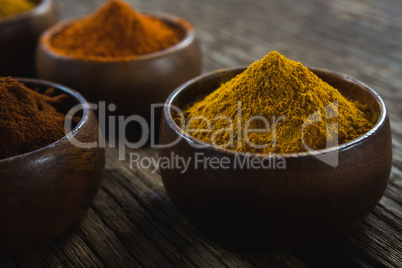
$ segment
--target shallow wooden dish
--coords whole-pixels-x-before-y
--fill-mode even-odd
[[[34,58],[36,45],[39,37],[44,30],[57,22],[58,20],[57,12],[54,0],[38,0],[38,5],[32,10],[16,15],[0,19],[0,76],[9,76],[32,77],[35,75],[34,66]]]
[[[183,19],[164,14],[148,14],[162,20],[186,34],[181,42],[165,50],[141,56],[135,59],[126,61],[110,61],[106,62],[78,60],[57,54],[50,49],[49,44],[51,37],[61,29],[74,22],[74,20],[59,24],[44,33],[37,50],[36,59],[37,74],[39,78],[62,83],[81,92],[85,97],[91,101],[105,100],[109,103],[115,103],[117,107],[117,113],[128,115],[138,114],[149,117],[152,103],[163,103],[172,91],[182,83],[198,75],[201,69],[201,54],[193,27]]]
[[[96,147],[89,149],[76,148],[65,136],[54,143],[35,151],[9,158],[0,160],[0,257],[32,249],[49,241],[59,236],[80,220],[92,202],[100,186],[105,162],[105,153],[103,148]],[[82,114],[82,121],[68,134],[83,143],[95,142],[99,141],[99,132],[97,118],[92,110],[84,108]],[[71,95],[77,104],[86,104],[86,100],[76,92],[58,84],[32,79],[17,79],[29,87],[46,89],[52,87],[65,94]]]
[[[286,160],[286,169],[233,169],[214,169],[210,167],[195,169],[194,162],[184,174],[177,168],[160,168],[164,185],[168,194],[177,207],[208,235],[223,242],[238,245],[254,245],[278,248],[291,248],[304,243],[325,239],[344,233],[364,219],[378,203],[384,193],[390,174],[392,158],[392,144],[389,118],[385,105],[377,93],[362,83],[350,77],[321,69],[310,69],[316,74],[350,98],[360,100],[380,115],[378,122],[368,133],[348,143],[335,147],[310,153],[279,155]],[[171,153],[187,158],[195,159],[195,153],[201,153],[208,157],[229,158],[232,164],[236,156],[234,151],[222,149],[209,145],[182,133],[180,127],[172,120],[172,105],[181,108],[210,93],[222,83],[229,80],[239,73],[243,72],[245,68],[235,68],[211,73],[192,80],[175,90],[167,100],[161,124],[160,137],[161,144],[169,144],[178,139],[176,144],[159,150],[159,157],[171,157]],[[339,154],[339,164],[334,167],[326,164],[317,158],[326,153]],[[265,157],[251,154],[251,158]],[[204,148],[195,148],[195,145],[204,145]],[[241,157],[245,157],[245,153],[236,153]]]

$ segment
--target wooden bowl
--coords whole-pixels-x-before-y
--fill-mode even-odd
[[[44,30],[58,21],[57,13],[55,4],[53,0],[39,0],[37,6],[31,10],[20,14],[0,19],[0,76],[11,76],[32,77],[35,75],[34,64],[34,58],[36,45],[39,37]]]
[[[105,154],[104,149],[98,147],[86,149],[76,147],[65,137],[47,146],[35,151],[13,157],[0,160],[0,257],[30,250],[59,236],[80,220],[92,202],[100,186],[105,162]],[[95,113],[90,109],[84,108],[82,112],[82,120],[68,135],[84,143],[95,142],[99,140],[98,122]],[[44,89],[52,87],[63,93],[72,97],[77,104],[86,104],[86,100],[76,92],[63,86],[44,81],[32,79],[17,79],[31,88],[39,88]]]
[[[76,89],[91,101],[105,100],[109,103],[114,103],[117,107],[117,113],[129,115],[136,114],[149,117],[152,103],[158,103],[163,104],[168,96],[176,87],[199,74],[201,66],[201,55],[193,27],[183,19],[164,14],[149,14],[155,18],[160,19],[177,29],[184,32],[185,36],[180,43],[161,51],[144,55],[132,60],[122,61],[111,61],[103,62],[99,61],[79,60],[57,54],[51,49],[50,42],[53,35],[68,25],[75,22],[73,20],[59,24],[45,32],[41,38],[37,51],[37,74],[39,78],[58,82]]]
[[[321,78],[339,90],[343,95],[369,105],[371,111],[379,113],[379,118],[375,126],[366,134],[350,142],[334,147],[309,153],[300,153],[281,155],[263,155],[247,154],[218,148],[212,145],[206,144],[184,133],[172,118],[173,105],[180,109],[208,94],[239,73],[243,72],[246,68],[235,68],[211,73],[192,80],[176,89],[166,101],[162,118],[160,134],[160,143],[166,146],[159,149],[159,156],[163,158],[171,158],[172,154],[192,160],[187,171],[170,166],[165,168],[161,167],[161,173],[164,185],[168,194],[177,207],[208,235],[223,242],[238,245],[254,245],[278,248],[292,248],[301,244],[324,239],[344,233],[364,219],[378,203],[384,192],[390,175],[392,156],[391,134],[389,117],[383,101],[376,92],[364,84],[350,77],[321,69],[310,69]],[[282,157],[286,162],[286,169],[280,169],[273,165],[271,169],[233,168],[237,157],[242,160],[248,156],[252,159],[259,158],[272,159]],[[231,164],[228,169],[213,168],[210,164],[205,168],[201,167],[195,168],[195,153],[202,154],[197,159],[205,157],[228,158]],[[328,165],[320,160],[324,154],[339,155],[339,163],[335,166]]]

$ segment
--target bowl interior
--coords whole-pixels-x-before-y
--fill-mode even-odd
[[[361,137],[353,141],[332,148],[346,147],[371,132],[376,130],[385,119],[386,112],[384,103],[376,92],[364,84],[348,76],[331,72],[324,69],[308,68],[324,81],[340,91],[342,95],[346,97],[350,100],[364,106],[370,116],[375,119],[374,127],[367,133]],[[172,119],[176,117],[177,109],[183,111],[191,104],[202,99],[215,90],[223,83],[228,81],[244,71],[247,67],[239,67],[230,69],[221,70],[198,77],[188,82],[173,92],[167,101],[166,105],[168,121],[177,129],[181,131],[180,127]],[[184,135],[185,138],[198,143],[204,144],[204,143],[188,135]],[[220,151],[235,152],[231,150],[216,148]],[[328,151],[328,149],[311,152],[314,153]],[[304,155],[307,153],[296,153],[290,155]],[[207,146],[214,147],[212,144]]]

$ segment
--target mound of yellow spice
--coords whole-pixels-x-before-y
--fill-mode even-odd
[[[337,90],[322,80],[300,63],[288,59],[274,51],[251,65],[242,73],[224,84],[202,100],[191,105],[184,113],[187,132],[194,137],[206,143],[213,144],[225,148],[243,152],[260,153],[294,153],[327,148],[329,144],[333,145],[342,144],[355,139],[370,130],[374,124],[375,120],[369,113],[359,109],[358,104],[348,100]]]
[[[0,0],[0,18],[2,18],[14,15],[25,12],[35,7],[35,3],[33,1],[27,0]]]
[[[168,24],[158,19],[142,14],[134,9],[126,2],[119,0],[110,0],[100,8],[93,14],[82,19],[77,20],[53,36],[50,42],[52,50],[60,54],[78,59],[101,61],[126,60],[132,59],[142,55],[162,50],[177,44],[184,36],[184,32],[179,31]]]

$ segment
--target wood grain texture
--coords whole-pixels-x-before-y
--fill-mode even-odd
[[[393,135],[393,167],[388,187],[380,203],[366,220],[346,235],[327,242],[291,251],[235,251],[218,245],[202,236],[175,207],[167,196],[158,173],[143,169],[131,168],[128,161],[118,161],[116,148],[107,149],[107,164],[102,187],[94,203],[80,224],[57,240],[32,252],[0,261],[1,267],[130,267],[137,266],[158,267],[328,267],[402,267],[401,241],[402,219],[402,105],[402,2],[398,0],[336,0],[330,1],[308,0],[295,1],[291,0],[206,0],[202,1],[190,0],[131,0],[132,5],[142,11],[161,11],[184,17],[194,24],[202,46],[204,71],[249,64],[261,58],[271,50],[277,50],[292,59],[302,61],[305,65],[325,68],[350,75],[368,84],[382,96],[389,110]],[[59,8],[63,19],[90,13],[106,0],[58,0]],[[156,150],[146,148],[133,151],[143,156],[157,156]]]

